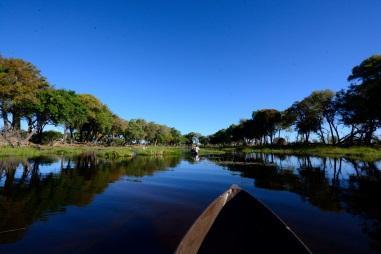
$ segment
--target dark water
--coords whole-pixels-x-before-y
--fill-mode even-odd
[[[282,157],[253,154],[248,156],[220,157],[205,159],[198,161],[176,157],[138,157],[123,161],[104,161],[91,156],[75,158],[0,158],[0,237],[0,253],[172,253],[188,228],[209,203],[232,184],[238,184],[270,207],[287,222],[315,253],[381,253],[381,182],[380,163],[369,163],[339,159],[288,156]]]

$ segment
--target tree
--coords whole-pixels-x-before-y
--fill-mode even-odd
[[[117,144],[120,144],[125,145],[127,142],[125,134],[128,128],[128,121],[125,120],[114,114],[113,114],[112,118],[113,118],[112,122],[112,126],[110,132],[107,142],[109,144],[114,142],[116,138]]]
[[[323,115],[325,119],[328,124],[331,137],[331,140],[333,144],[337,144],[341,142],[341,140],[338,128],[339,123],[338,116],[338,111],[337,94],[335,94],[331,91],[329,90],[325,90],[325,99],[323,99]]]
[[[227,137],[225,129],[222,129],[209,136],[209,140],[211,144],[223,144],[227,143],[228,137]]]
[[[374,55],[363,61],[360,65],[356,66],[352,69],[352,73],[347,80],[352,82],[350,86],[347,90],[341,90],[338,94],[338,107],[344,124],[351,126],[351,132],[349,136],[349,142],[353,143],[355,135],[359,134],[359,138],[360,142],[367,144],[371,143],[374,133],[381,125],[381,101],[379,97],[381,93],[381,55]]]
[[[86,121],[81,125],[79,129],[80,137],[80,141],[94,142],[98,142],[101,138],[110,133],[113,123],[113,115],[106,105],[102,104],[97,98],[92,95],[86,94],[82,94],[78,96],[86,109],[87,115]]]
[[[157,130],[155,139],[156,139],[159,144],[168,144],[170,143],[172,138],[170,128],[169,128],[166,126],[162,125],[158,125],[158,129]]]
[[[65,107],[60,110],[64,110],[63,116],[65,116],[61,119],[64,126],[64,141],[66,141],[66,133],[69,129],[70,137],[71,142],[74,138],[74,130],[80,128],[87,120],[88,114],[88,110],[81,100],[80,96],[73,91],[61,90],[60,94],[66,101]]]
[[[317,132],[319,129],[321,125],[321,118],[319,118],[315,111],[311,110],[309,105],[307,101],[303,100],[304,101],[296,102],[288,109],[287,110],[289,115],[292,115],[295,119],[295,126],[298,133],[299,134],[303,136],[305,142],[308,143],[311,132]]]
[[[26,117],[28,123],[29,129],[36,129],[37,136],[41,137],[44,127],[49,124],[56,125],[63,125],[65,129],[64,134],[64,140],[66,140],[66,130],[69,128],[71,140],[73,136],[74,127],[78,127],[86,121],[87,113],[86,109],[75,92],[62,89],[58,90],[50,88],[49,89],[41,90],[37,95],[38,103],[31,108],[29,113]]]
[[[183,136],[186,138],[186,143],[189,144],[198,144],[200,143],[199,140],[202,135],[199,133],[193,132],[191,132]]]
[[[174,128],[171,128],[170,130],[172,139],[171,143],[174,145],[178,145],[182,143],[183,139],[182,138],[181,132]]]
[[[144,120],[140,119],[133,119],[129,121],[129,123],[128,128],[126,132],[126,136],[127,140],[131,143],[140,143],[140,141],[144,140],[146,136],[144,129],[144,127],[146,124],[146,122]]]
[[[315,117],[316,123],[320,124],[315,131],[320,138],[322,143],[326,144],[325,134],[326,136],[326,131],[324,127],[324,123],[327,122],[329,126],[332,137],[335,143],[335,135],[332,129],[336,128],[335,121],[335,111],[336,111],[333,100],[334,94],[331,90],[322,90],[320,91],[314,91],[311,95],[307,97],[303,100],[309,108],[308,110],[311,112],[311,116]]]
[[[159,131],[159,126],[153,122],[148,122],[148,123],[144,125],[145,139],[152,144],[157,144],[158,140],[157,132]]]
[[[34,142],[42,144],[53,144],[54,141],[58,141],[63,139],[63,135],[62,133],[57,131],[49,130],[50,131],[45,131],[42,133],[38,135],[34,135],[32,138],[32,142]]]
[[[281,114],[278,110],[272,109],[264,109],[262,110],[254,111],[252,115],[252,117],[255,123],[256,127],[256,131],[257,131],[259,136],[263,136],[264,140],[266,136],[268,136],[271,144],[273,143],[273,139],[275,135],[275,134],[280,127],[281,125]]]
[[[3,118],[4,128],[6,131],[11,125],[14,130],[19,131],[20,127],[21,118],[30,112],[31,105],[34,105],[38,103],[37,93],[49,87],[49,85],[44,77],[41,75],[39,70],[32,64],[21,59],[9,58],[4,58],[0,56],[0,103],[1,117]],[[12,121],[9,121],[8,114],[12,114]]]

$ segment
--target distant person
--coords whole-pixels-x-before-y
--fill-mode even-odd
[[[191,149],[191,150],[192,155],[196,155],[194,156],[198,155],[200,149],[197,145],[193,145]]]

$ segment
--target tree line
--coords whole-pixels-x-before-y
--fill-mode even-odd
[[[177,129],[141,119],[126,120],[113,113],[110,109],[97,98],[90,94],[78,94],[73,91],[62,89],[55,89],[32,63],[17,58],[7,58],[0,56],[0,118],[2,122],[0,141],[13,146],[27,143],[31,141],[42,144],[46,137],[53,139],[59,138],[64,142],[78,142],[111,145],[121,145],[142,143],[173,145],[189,142]],[[47,125],[62,126],[64,130],[64,134],[54,131],[44,132]],[[26,128],[22,129],[22,122],[25,122]]]
[[[378,98],[381,94],[381,55],[373,55],[354,67],[348,78],[350,84],[348,88],[335,92],[328,90],[315,91],[303,99],[295,102],[288,108],[282,111],[274,109],[262,109],[253,112],[251,118],[241,120],[238,124],[234,124],[209,136],[204,136],[194,132],[183,135],[174,128],[140,119],[125,120],[113,113],[109,108],[93,95],[89,94],[78,94],[73,91],[62,89],[55,89],[32,63],[20,59],[0,57],[0,117],[3,123],[0,139],[11,145],[26,143],[30,141],[41,143],[47,138],[54,139],[58,137],[64,142],[75,142],[114,145],[121,145],[142,143],[174,145],[186,143],[219,144],[281,144],[285,143],[285,139],[280,135],[283,130],[296,130],[296,142],[310,143],[314,137],[324,144],[363,144],[368,145],[378,141],[377,131],[381,126],[381,102]],[[63,135],[53,131],[48,132],[44,131],[47,125],[62,126],[64,130]],[[25,131],[21,127],[22,120],[27,127]]]
[[[232,124],[228,128],[220,130],[204,139],[205,143],[216,144],[240,144],[244,143],[265,144],[283,144],[287,142],[280,134],[282,130],[296,131],[296,142],[311,143],[313,134],[317,138],[316,142],[327,144],[368,145],[378,142],[377,131],[381,126],[381,55],[373,55],[355,66],[347,79],[350,83],[348,88],[335,92],[328,90],[315,91],[303,99],[295,102],[288,108],[282,111],[274,109],[263,109],[252,112],[252,118],[242,120],[237,124]]]

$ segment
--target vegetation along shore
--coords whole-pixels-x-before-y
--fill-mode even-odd
[[[64,146],[57,146],[19,147],[15,148],[9,147],[2,147],[0,150],[0,156],[26,156],[30,157],[37,156],[60,155],[71,156],[75,156],[83,154],[92,153],[100,157],[110,159],[114,159],[137,156],[176,156],[188,154],[189,150],[188,146],[135,146],[115,147],[93,146],[73,146],[68,145]],[[354,146],[349,147],[325,145],[294,145],[292,146],[227,146],[223,147],[209,146],[202,147],[200,151],[200,156],[220,155],[236,153],[242,153],[249,154],[255,152],[259,153],[285,155],[308,155],[322,157],[343,157],[354,160],[373,161],[381,160],[381,147],[376,147]]]
[[[321,156],[347,156],[369,160],[381,159],[379,131],[381,126],[381,101],[378,97],[381,93],[381,55],[373,55],[354,67],[348,77],[349,87],[336,92],[325,90],[314,91],[308,96],[283,110],[271,109],[260,109],[253,112],[251,118],[241,120],[238,124],[234,124],[211,135],[204,136],[196,132],[191,132],[185,135],[175,128],[142,119],[125,120],[113,112],[92,94],[78,94],[74,91],[55,89],[32,63],[20,59],[0,57],[0,117],[2,121],[0,140],[0,155],[78,154],[92,151],[98,155],[112,158],[139,155],[152,155],[179,154],[187,150],[189,145],[196,144],[204,146],[200,154],[218,154],[235,151],[287,154],[307,154]]]

